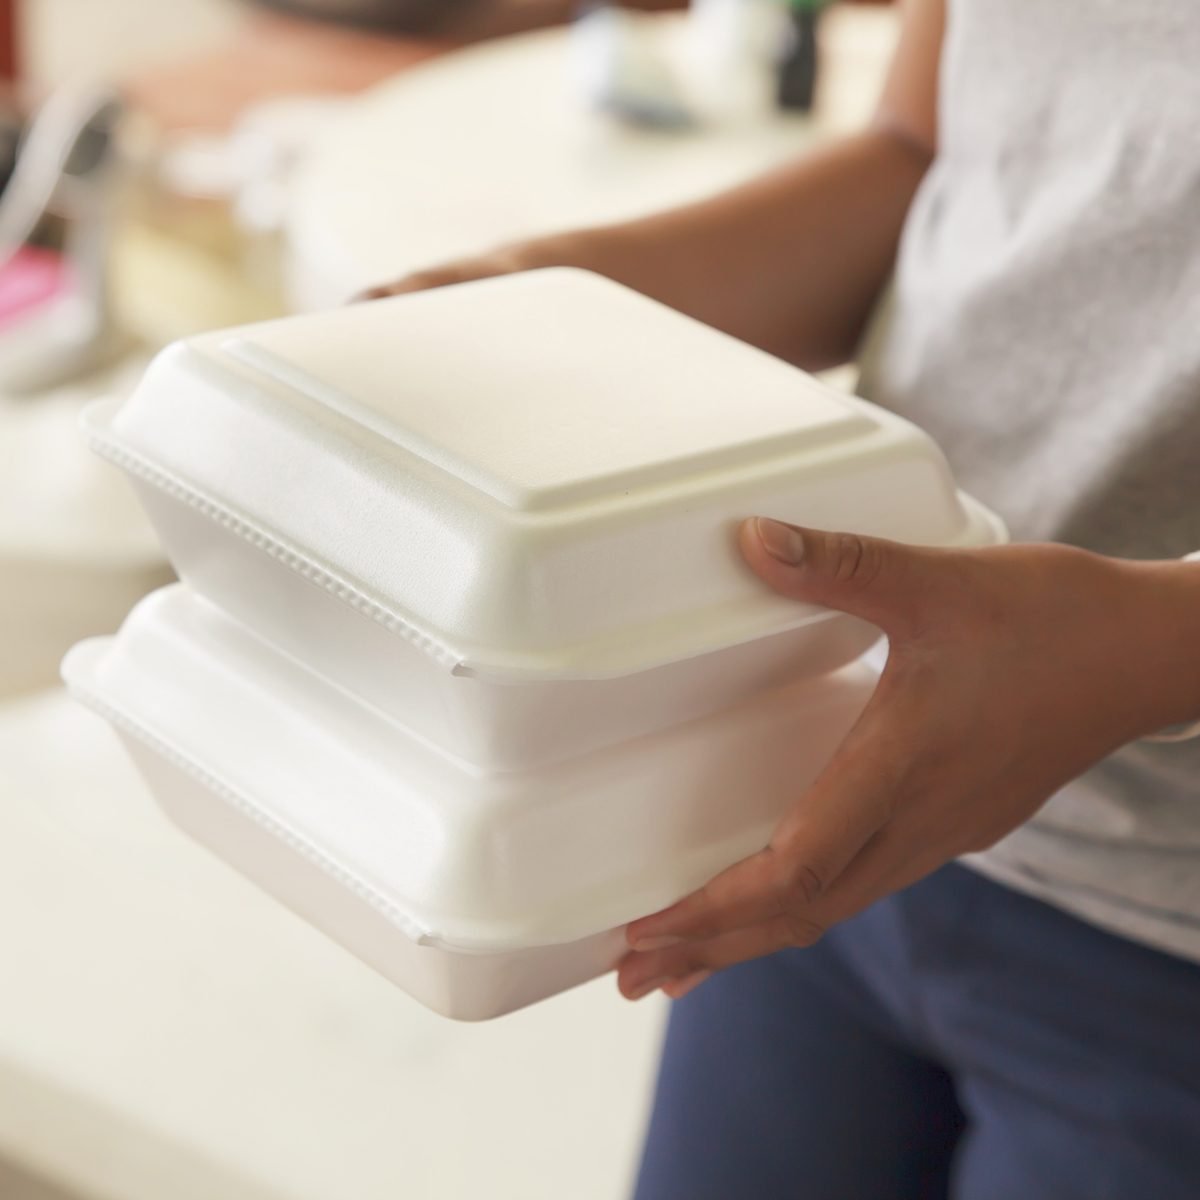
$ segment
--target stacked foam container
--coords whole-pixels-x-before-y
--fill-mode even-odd
[[[943,456],[925,435],[897,417],[832,391],[782,362],[595,275],[554,269],[200,337],[164,351],[128,402],[95,404],[85,419],[92,446],[129,474],[183,581],[136,607],[117,636],[76,646],[63,670],[74,693],[113,722],[164,808],[189,833],[431,1008],[467,1020],[499,1015],[604,972],[618,960],[626,922],[670,902],[765,842],[780,814],[801,797],[868,700],[876,676],[856,661],[878,636],[869,625],[773,595],[742,564],[735,545],[739,520],[753,514],[929,544],[972,547],[1004,539],[999,521],[956,488]]]

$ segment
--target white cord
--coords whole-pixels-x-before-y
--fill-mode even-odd
[[[12,176],[0,199],[0,265],[7,262],[29,241],[53,201],[63,179],[66,168],[83,132],[104,108],[114,103],[116,98],[110,87],[89,83],[60,88],[50,96],[37,115],[21,147]]]

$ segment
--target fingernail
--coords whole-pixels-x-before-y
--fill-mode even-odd
[[[804,540],[801,532],[788,525],[774,520],[756,517],[756,528],[760,541],[767,553],[778,561],[787,565],[798,565],[804,558]]]
[[[631,949],[641,952],[645,952],[668,948],[679,944],[684,940],[678,936],[668,935],[659,935],[657,936],[649,936],[637,937],[630,940]]]
[[[657,976],[633,988],[627,994],[627,998],[632,1001],[639,1000],[671,981],[672,977],[668,976]]]
[[[713,973],[711,970],[702,970],[691,974],[679,980],[664,985],[663,990],[667,996],[676,1001],[687,995],[709,979]]]

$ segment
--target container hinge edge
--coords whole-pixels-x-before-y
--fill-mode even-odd
[[[201,765],[124,710],[101,697],[92,689],[73,683],[70,689],[77,699],[119,729],[140,741],[171,764],[210,791],[219,799],[250,820],[364,902],[416,943],[428,944],[433,934],[378,891],[351,874],[302,836],[268,813],[219,776]]]
[[[291,570],[433,658],[440,665],[453,669],[462,664],[463,656],[445,643],[418,628],[415,624],[374,600],[345,579],[287,545],[280,539],[233,512],[195,487],[93,430],[87,430],[90,448],[120,468],[191,508],[279,562]]]

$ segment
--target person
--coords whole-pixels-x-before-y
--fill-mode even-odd
[[[1192,0],[1116,5],[1084,0],[906,0],[897,50],[875,119],[868,129],[726,195],[626,224],[541,238],[409,277],[374,293],[391,294],[539,266],[570,264],[605,273],[810,370],[861,357],[863,394],[910,417],[939,439],[964,487],[1007,517],[1017,544],[981,551],[936,551],[753,519],[741,531],[746,562],[777,592],[862,615],[888,634],[891,654],[873,701],[814,787],[798,798],[767,847],[671,908],[630,925],[619,987],[632,999],[659,988],[675,998],[637,1193],[639,1199],[960,1200],[1193,1200],[1200,1187],[1200,742],[1159,731],[1200,717],[1200,564],[1183,558],[1200,547],[1200,123],[1200,24]]]

